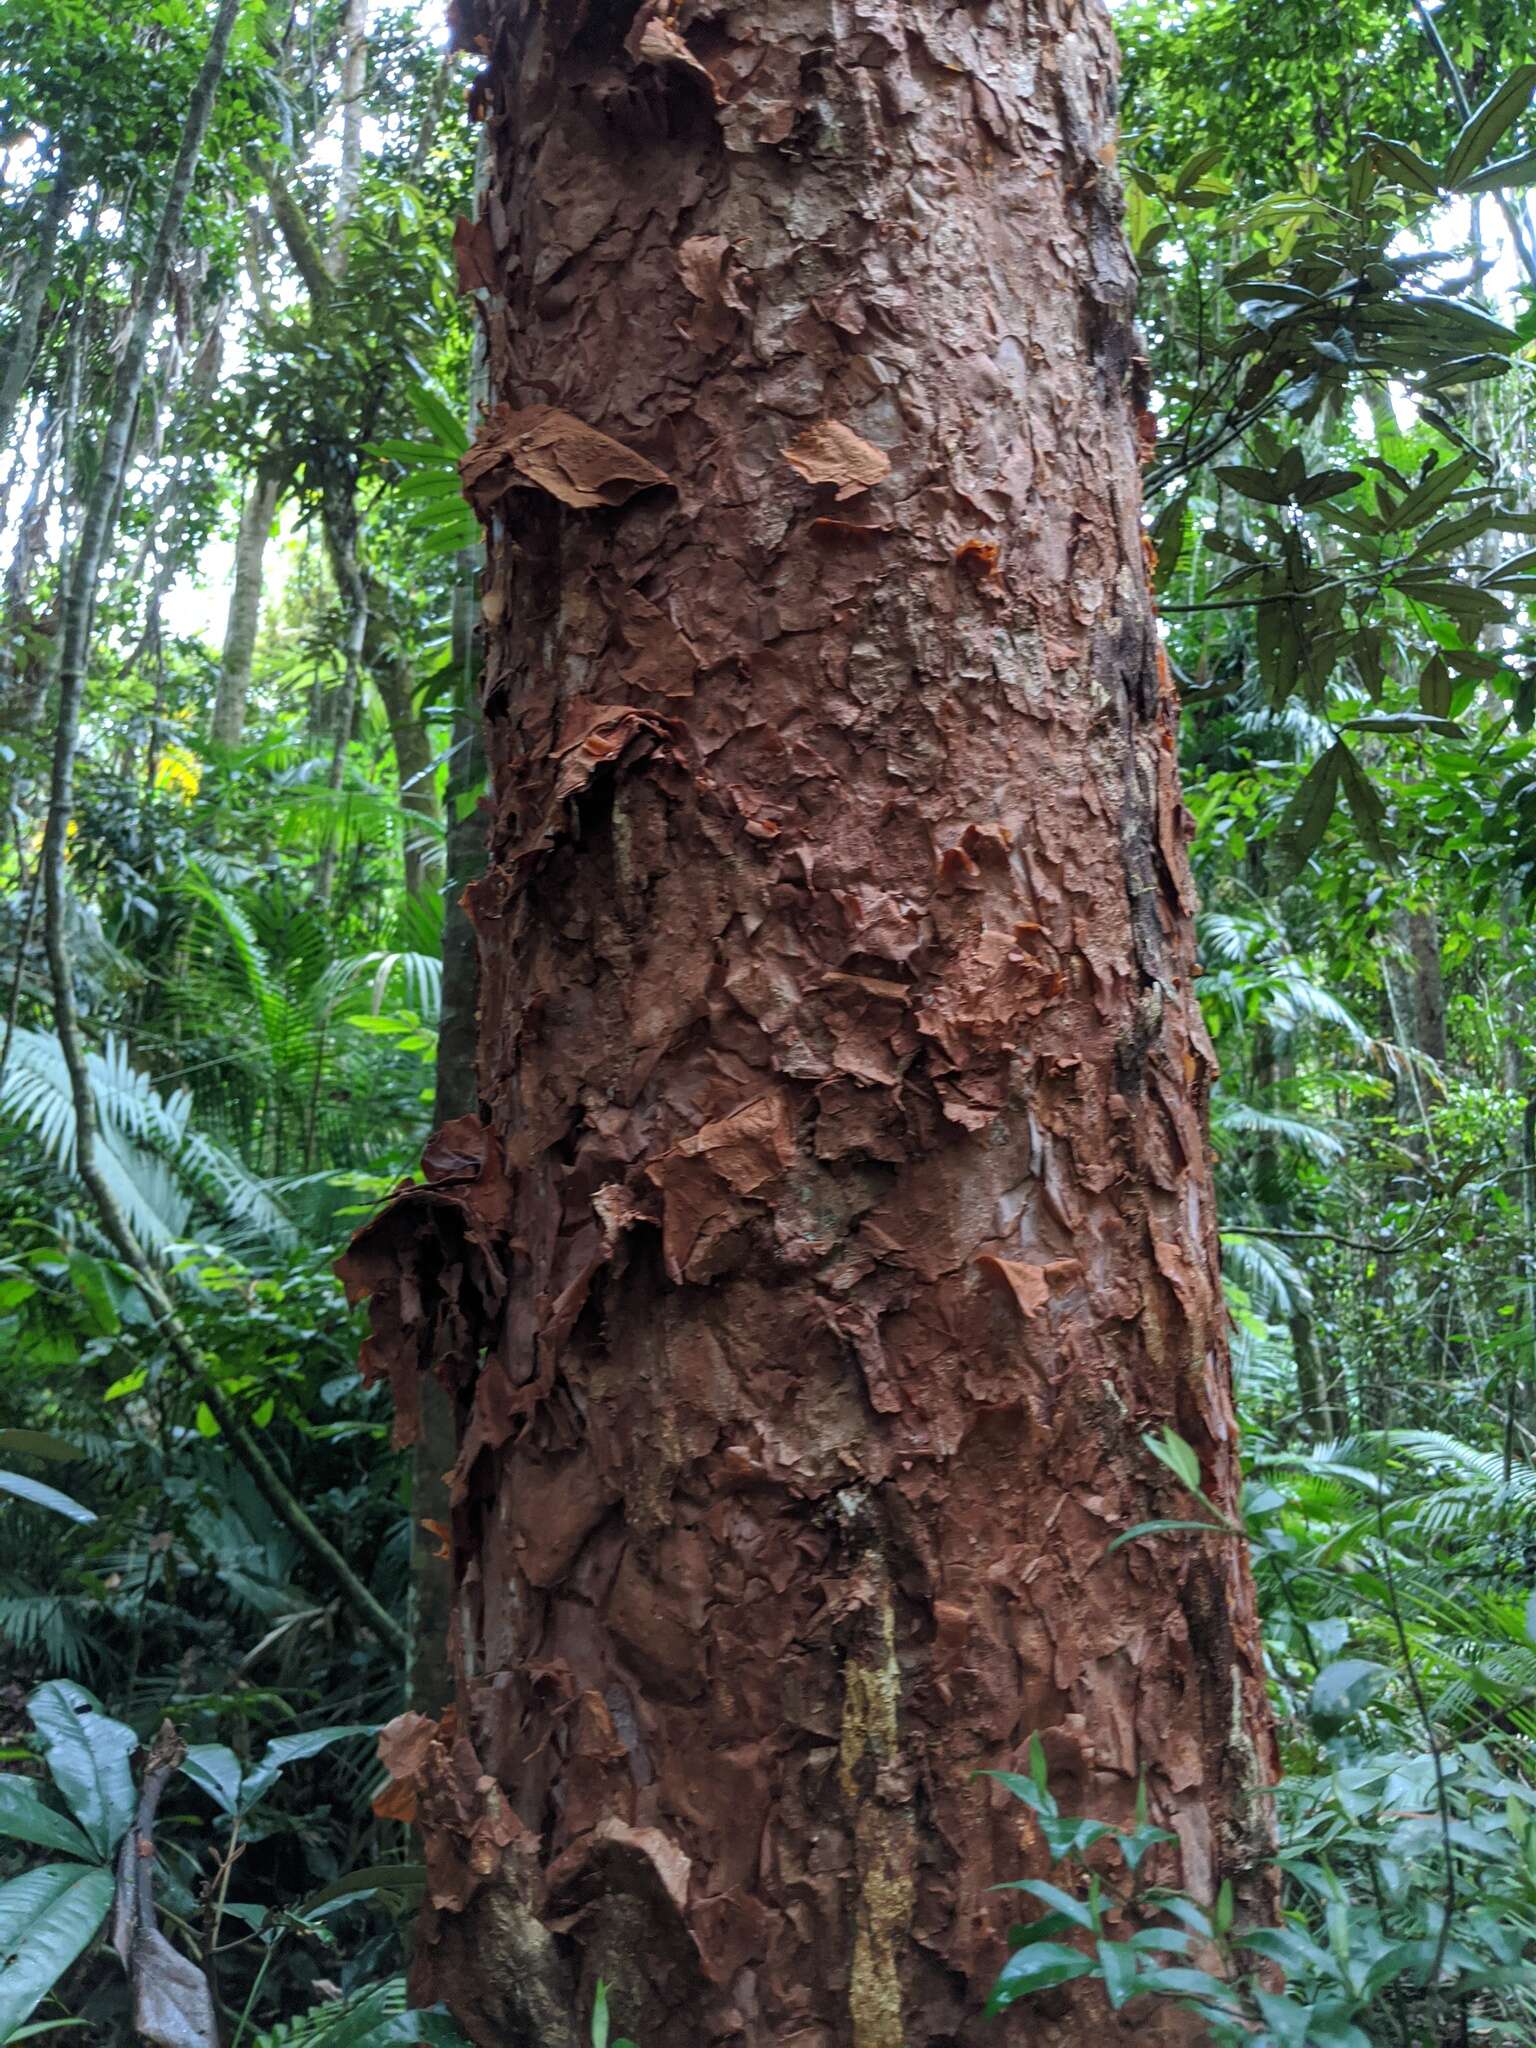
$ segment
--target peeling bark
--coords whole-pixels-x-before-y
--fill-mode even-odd
[[[1113,46],[1098,5],[851,0],[649,6],[460,0],[461,33],[486,53],[492,174],[474,244],[503,285],[486,302],[493,411],[465,472],[489,528],[484,695],[493,790],[490,873],[469,892],[482,959],[479,1114],[459,1116],[345,1262],[350,1291],[373,1296],[365,1369],[390,1378],[407,1442],[427,1367],[455,1396],[456,1707],[398,1765],[430,1873],[415,1989],[445,1999],[486,2048],[574,2042],[599,1974],[645,2048],[938,2048],[1188,2037],[1179,2016],[1117,2018],[1082,1984],[1000,2024],[979,2018],[1011,1910],[990,1885],[1046,1868],[1029,1815],[975,1772],[1019,1765],[1038,1730],[1065,1810],[1129,1818],[1143,1774],[1187,1887],[1210,1896],[1224,1873],[1264,1912],[1262,1784],[1274,1773],[1251,1581],[1235,1544],[1176,1535],[1107,1549],[1128,1525],[1188,1507],[1140,1437],[1169,1423],[1197,1449],[1211,1496],[1231,1507],[1238,1477],[1203,1111],[1213,1061],[1198,1013],[1173,697],[1145,584],[1131,378],[1133,285],[1113,173]]]

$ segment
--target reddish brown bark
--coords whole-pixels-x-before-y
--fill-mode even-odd
[[[597,1975],[643,2048],[873,2048],[1162,2037],[1144,2011],[1116,2022],[1091,1986],[996,2027],[979,2018],[1011,1910],[988,1886],[1045,1867],[1028,1815],[975,1771],[1016,1764],[1040,1730],[1065,1809],[1128,1817],[1142,1773],[1195,1891],[1250,1877],[1273,1760],[1247,1566],[1229,1541],[1174,1536],[1107,1548],[1133,1522],[1189,1509],[1140,1436],[1169,1422],[1198,1449],[1210,1493],[1230,1505],[1238,1482],[1202,1110],[1212,1060],[1197,1012],[1172,701],[1145,586],[1139,516],[1131,289],[1113,169],[1113,53],[1102,9],[1068,0],[739,0],[659,10],[606,0],[493,0],[461,25],[485,55],[493,170],[474,267],[505,286],[487,308],[494,411],[465,472],[488,527],[486,712],[495,791],[491,870],[471,895],[482,951],[481,1101],[351,1255],[350,1283],[374,1296],[368,1367],[393,1379],[406,1435],[425,1365],[457,1394],[458,1703],[450,1723],[396,1728],[397,1805],[421,1819],[431,1894],[416,1988],[446,1998],[479,2041],[575,2048]]]

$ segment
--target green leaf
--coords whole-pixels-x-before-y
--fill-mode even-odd
[[[1525,150],[1491,163],[1472,175],[1461,180],[1459,189],[1470,196],[1497,190],[1523,188],[1536,182],[1536,150]]]
[[[1047,1881],[1038,1879],[1023,1879],[1010,1884],[1009,1889],[1023,1892],[1035,1898],[1059,1915],[1088,1932],[1098,1932],[1101,1917],[1088,1903],[1078,1899],[1062,1888]]]
[[[1224,465],[1215,467],[1214,474],[1218,480],[1226,484],[1241,495],[1261,503],[1277,506],[1286,502],[1288,490],[1276,474],[1247,465]]]
[[[1175,1841],[1177,1837],[1168,1830],[1149,1825],[1144,1821],[1133,1829],[1120,1831],[1118,1839],[1119,1849],[1128,1869],[1134,1874],[1149,1852],[1159,1844]]]
[[[1138,1951],[1126,1943],[1101,1941],[1096,1944],[1099,1971],[1112,2009],[1117,2011],[1137,1993]]]
[[[1191,1445],[1166,1424],[1160,1437],[1143,1432],[1142,1441],[1146,1449],[1179,1479],[1190,1492],[1200,1494],[1202,1473],[1198,1456]]]
[[[1458,188],[1465,177],[1483,165],[1499,142],[1528,106],[1536,80],[1536,64],[1520,64],[1487,97],[1463,125],[1444,164],[1444,183]]]
[[[1307,476],[1296,495],[1300,505],[1309,505],[1338,495],[1359,485],[1364,479],[1359,471],[1345,468],[1331,468]]]
[[[187,1777],[214,1800],[225,1813],[233,1815],[239,1806],[243,1769],[240,1759],[229,1746],[218,1744],[191,1745],[187,1750],[181,1768]]]
[[[1448,717],[1422,712],[1405,711],[1392,713],[1387,712],[1366,714],[1343,721],[1341,730],[1383,734],[1399,734],[1430,731],[1456,738],[1465,738],[1464,729]],[[1449,676],[1446,672],[1447,692],[1449,696]]]
[[[1053,1862],[1060,1862],[1074,1855],[1082,1854],[1114,1831],[1109,1824],[1089,1818],[1039,1815],[1038,1822],[1041,1833]]]
[[[1105,1554],[1111,1555],[1129,1543],[1144,1537],[1161,1533],[1188,1532],[1231,1534],[1233,1530],[1226,1524],[1189,1519],[1164,1518],[1139,1523],[1117,1535],[1107,1547]]]
[[[1038,1815],[1053,1817],[1058,1813],[1057,1803],[1049,1791],[1036,1784],[1032,1777],[1009,1771],[987,1770],[978,1774],[995,1780]]]
[[[1254,1986],[1253,1995],[1266,2024],[1274,2038],[1275,2048],[1306,2048],[1310,2008],[1280,1994],[1268,1991],[1261,1986]]]
[[[424,385],[418,384],[409,391],[408,399],[413,411],[443,449],[450,451],[457,457],[468,450],[469,438],[463,423],[443,399]]]
[[[42,1744],[49,1770],[70,1808],[101,1857],[110,1857],[133,1820],[137,1800],[129,1761],[138,1747],[138,1738],[131,1728],[106,1716],[92,1694],[69,1680],[50,1681],[34,1692],[26,1703]]]
[[[1399,503],[1389,523],[1389,530],[1398,531],[1427,520],[1441,508],[1468,479],[1476,466],[1475,458],[1466,452],[1442,464],[1429,467]]]
[[[1362,1709],[1380,1689],[1389,1675],[1385,1667],[1370,1660],[1351,1658],[1338,1660],[1325,1666],[1318,1674],[1310,1693],[1309,1710],[1313,1721],[1337,1728]]]
[[[38,1866],[0,1887],[0,2042],[12,2034],[94,1938],[111,1904],[115,1884],[110,1869],[72,1864]]]
[[[1174,175],[1170,196],[1177,202],[1185,202],[1201,193],[1209,176],[1225,153],[1225,144],[1203,146],[1192,154]]]
[[[1436,719],[1448,717],[1453,699],[1454,686],[1449,668],[1443,657],[1437,653],[1430,658],[1419,673],[1418,691],[1420,704],[1425,713]]]
[[[378,1734],[377,1724],[347,1724],[278,1738],[268,1744],[259,1763],[249,1769],[245,1775],[240,1796],[240,1810],[247,1811],[266,1793],[289,1764],[315,1756],[340,1741],[356,1737],[372,1737]]]
[[[1336,749],[1340,756],[1340,775],[1350,810],[1362,840],[1373,857],[1383,866],[1396,869],[1396,854],[1385,837],[1386,811],[1382,798],[1353,755],[1340,743]]]
[[[1006,2009],[1022,1998],[1090,1974],[1096,1967],[1093,1959],[1066,1945],[1047,1942],[1029,1945],[1011,1956],[1000,1973],[987,2004],[986,2013],[990,2016]]]
[[[1207,1972],[1182,1966],[1152,1966],[1142,1973],[1140,1988],[1145,1991],[1154,1991],[1173,1996],[1196,1997],[1227,2005],[1232,1999],[1231,1987]]]
[[[12,1774],[0,1775],[0,1835],[63,1851],[89,1862],[95,1859],[96,1852],[93,1845],[74,1823],[44,1804],[38,1781]]]
[[[1365,131],[1362,137],[1382,175],[1423,197],[1434,198],[1439,194],[1440,184],[1436,173],[1408,144]]]
[[[37,1507],[42,1507],[78,1523],[89,1524],[98,1520],[95,1512],[58,1490],[19,1474],[0,1468],[0,1493],[6,1493]]]
[[[426,1875],[425,1865],[389,1864],[366,1867],[347,1873],[309,1895],[297,1909],[301,1916],[311,1914],[324,1907],[381,1892],[392,1892],[407,1896],[418,1895],[425,1885]]]
[[[114,1335],[120,1327],[120,1319],[109,1289],[102,1262],[89,1254],[74,1249],[67,1255],[71,1280],[87,1310],[96,1335]]]

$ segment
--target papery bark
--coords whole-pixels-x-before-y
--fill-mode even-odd
[[[1275,1771],[1250,1577],[1227,1537],[1113,1538],[1191,1504],[1141,1442],[1169,1424],[1197,1450],[1208,1494],[1230,1512],[1239,1482],[1203,1112],[1213,1061],[1198,1013],[1173,699],[1147,591],[1139,517],[1133,288],[1113,167],[1114,52],[1099,5],[811,0],[655,7],[460,1],[461,35],[486,54],[492,172],[480,236],[502,279],[486,306],[494,412],[465,472],[488,521],[486,710],[494,806],[489,874],[470,893],[481,949],[480,1100],[350,1255],[351,1288],[374,1295],[367,1367],[392,1379],[408,1437],[423,1367],[456,1395],[457,1707],[401,1777],[422,1829],[430,1888],[415,1989],[446,2000],[480,2042],[575,2044],[601,1975],[622,2029],[650,2048],[899,2048],[1180,2038],[1178,2017],[1112,2017],[1097,1987],[1074,1985],[1000,2024],[980,2017],[1013,1909],[991,1886],[1047,1867],[1029,1814],[977,1771],[1020,1766],[1039,1731],[1063,1809],[1128,1820],[1140,1780],[1180,1847],[1165,1874],[1208,1897],[1224,1875],[1262,1912],[1263,1785]]]

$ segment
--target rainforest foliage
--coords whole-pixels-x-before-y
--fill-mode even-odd
[[[372,1739],[404,1703],[404,1667],[436,1660],[409,1599],[424,1512],[330,1267],[348,1236],[470,1090],[459,888],[474,865],[481,777],[473,721],[478,535],[456,477],[475,409],[474,246],[453,224],[476,211],[472,76],[429,0],[139,0],[0,0],[0,1763],[0,2040],[67,2023],[120,2042],[163,2000],[160,2039],[345,2044],[456,2038],[441,2015],[406,2015],[399,1981],[422,1880]],[[1058,1881],[1027,1880],[997,2009],[1094,1970],[1115,2006],[1149,1995],[1194,2003],[1215,2038],[1294,2048],[1536,2038],[1536,241],[1536,13],[1527,0],[1124,3],[1126,225],[1141,270],[1146,513],[1196,832],[1203,1005],[1222,1068],[1213,1114],[1253,1548],[1287,1775],[1277,1794],[1283,1923],[1265,1931],[1156,1893],[1135,1942],[1108,1927],[1094,1819],[1060,1815],[1045,1769],[1009,1783],[1046,1832]],[[106,1929],[118,1844],[153,1826],[157,1885],[130,1887],[122,1969]],[[1214,1541],[1182,1444],[1150,1446],[1191,1489],[1187,1522],[1130,1541]],[[1154,1830],[1122,1834],[1118,1870],[1131,1890]],[[189,112],[206,82],[209,119],[188,162]],[[61,786],[59,732],[77,723],[79,752]]]

